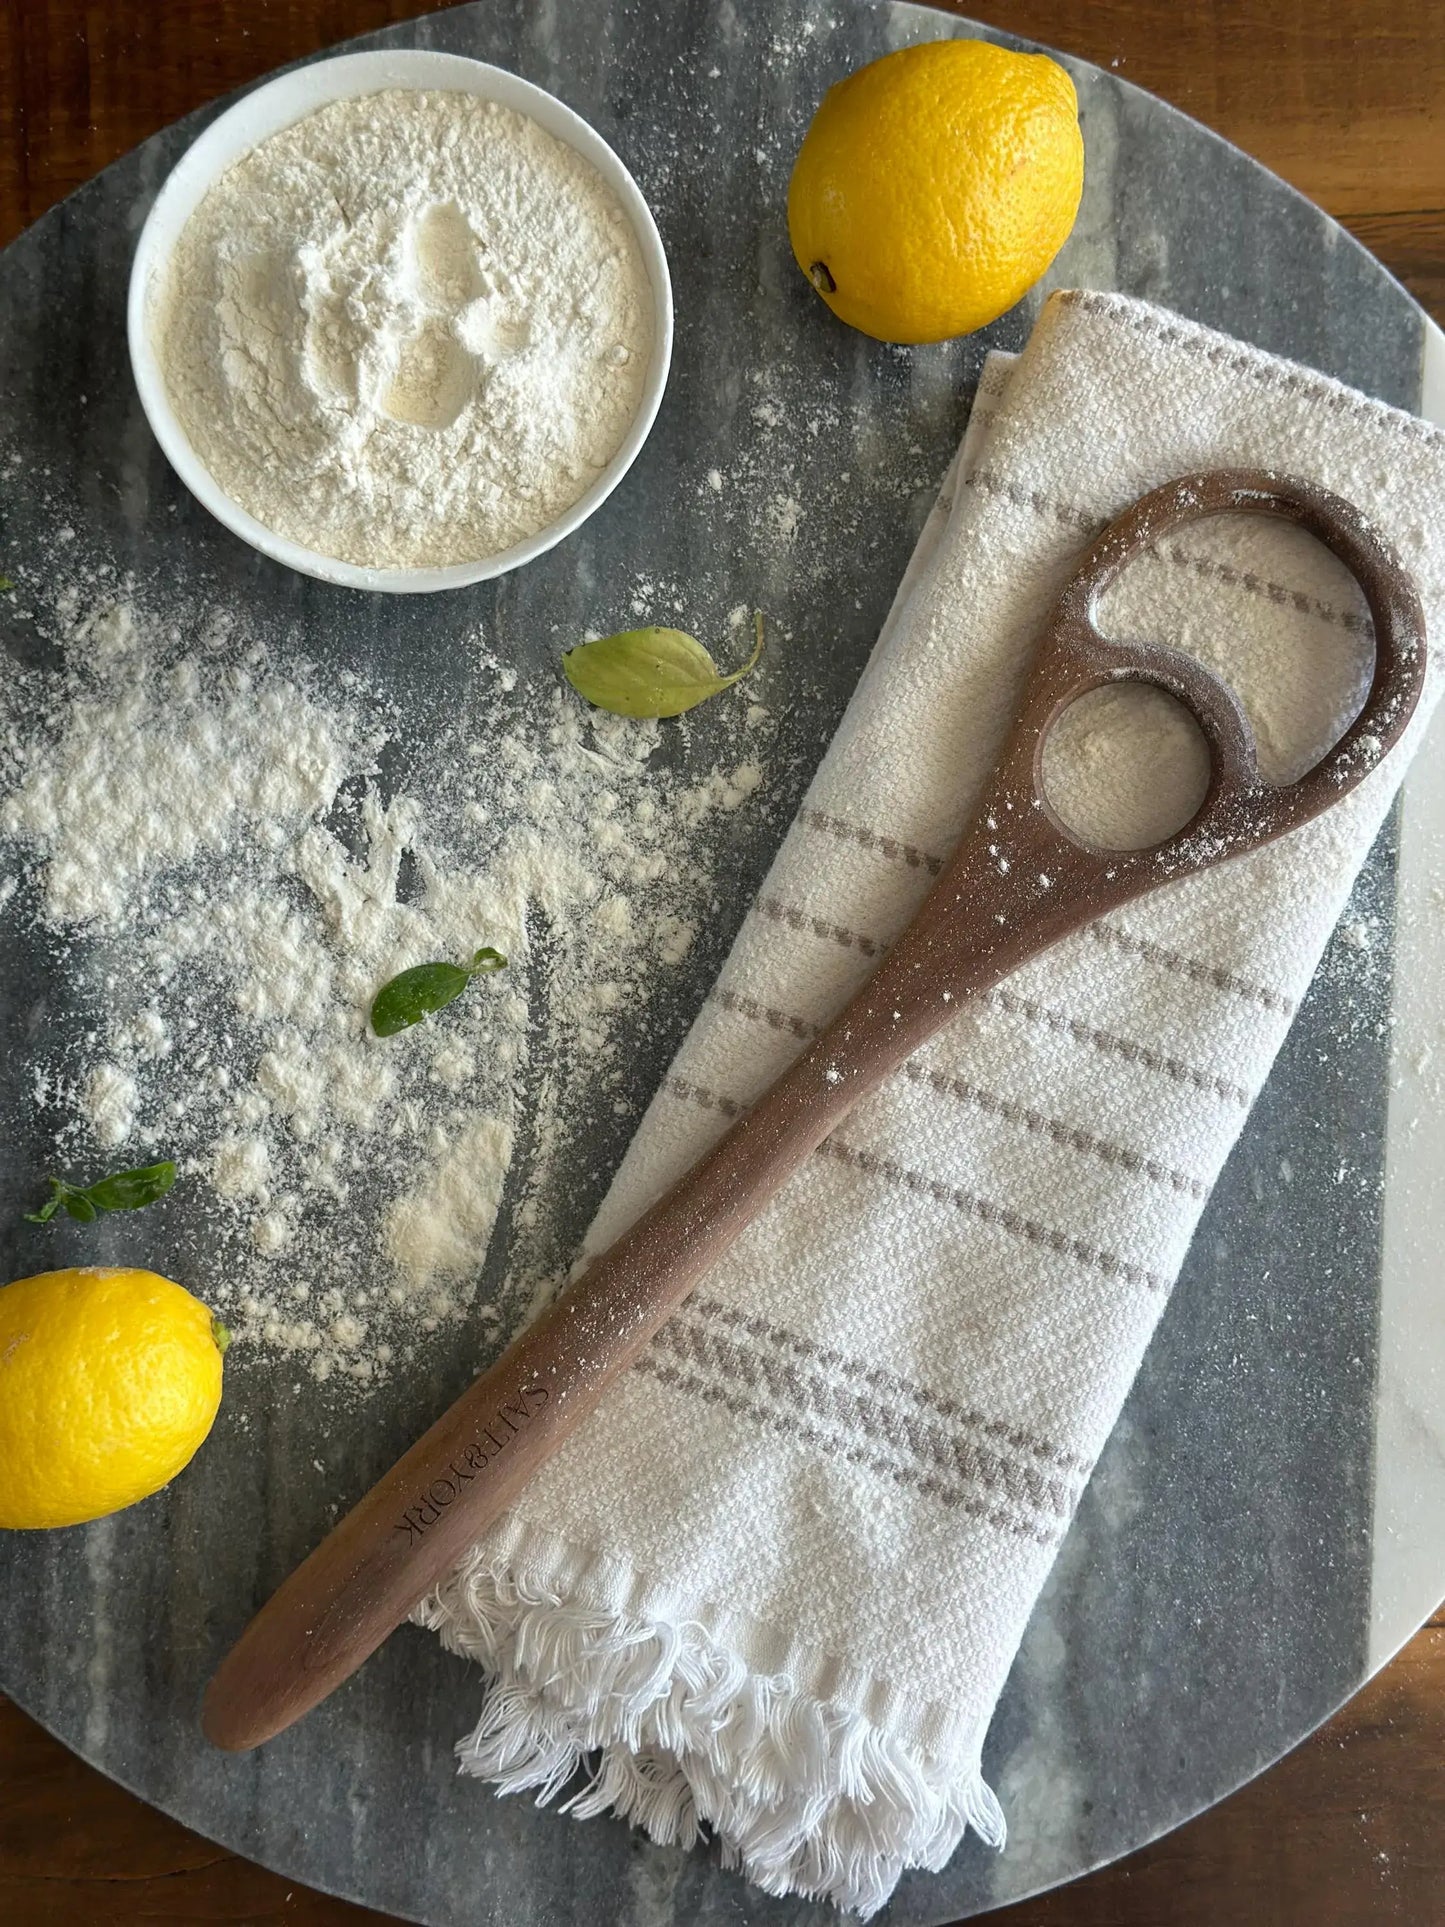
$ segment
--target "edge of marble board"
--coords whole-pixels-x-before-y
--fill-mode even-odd
[[[1420,1529],[1422,1520],[1445,1517],[1445,1324],[1438,1312],[1445,1234],[1445,1108],[1429,1105],[1417,1068],[1442,1048],[1440,957],[1432,926],[1442,914],[1438,896],[1445,883],[1445,711],[1443,707],[1433,719],[1403,787],[1397,878],[1391,1086],[1387,1106],[1370,1620],[1366,1661],[1371,1674],[1385,1664],[1439,1605],[1439,1546]],[[1445,334],[1426,316],[1422,321],[1420,415],[1445,429]]]

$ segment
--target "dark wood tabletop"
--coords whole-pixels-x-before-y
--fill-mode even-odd
[[[1235,141],[1340,219],[1445,323],[1445,0],[974,0],[957,10],[1088,58],[1157,93]],[[1445,1611],[1344,1710],[1272,1771],[1199,1819],[1113,1867],[995,1916],[1000,1927],[1360,1927],[1386,1921],[1422,1927],[1445,1919]],[[349,36],[432,10],[421,0],[0,0],[0,245],[106,164],[179,116],[285,62]],[[0,1699],[0,1920],[22,1927],[96,1927],[109,1922],[376,1924],[388,1918],[317,1894],[247,1863],[155,1812],[79,1761],[16,1708]]]

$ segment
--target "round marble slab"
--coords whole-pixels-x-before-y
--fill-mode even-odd
[[[1010,1814],[1004,1855],[966,1843],[941,1875],[906,1879],[885,1918],[899,1927],[955,1920],[1070,1878],[1163,1832],[1236,1787],[1310,1730],[1387,1657],[1445,1592],[1445,1337],[1426,1297],[1442,1207],[1427,1195],[1445,1152],[1427,1057],[1441,1029],[1429,880],[1445,874],[1445,746],[1440,730],[1361,880],[1347,926],[1372,942],[1336,941],[1204,1218],[1173,1301],[1036,1612],[990,1736],[984,1766]],[[537,661],[649,567],[696,584],[696,626],[712,634],[733,602],[758,600],[805,637],[825,596],[828,650],[780,652],[773,669],[791,771],[761,832],[709,855],[724,878],[715,926],[672,990],[640,1014],[630,1096],[646,1099],[707,986],[862,665],[960,431],[984,348],[1023,344],[1038,295],[981,337],[927,350],[892,351],[828,324],[789,257],[782,212],[790,159],[814,105],[833,78],[894,45],[977,29],[916,7],[835,0],[698,9],[612,0],[557,9],[487,0],[353,44],[434,46],[489,58],[560,94],[615,144],[651,199],[670,253],[679,307],[674,377],[654,438],[625,485],[581,534],[519,575],[472,591],[464,607],[395,607],[292,577],[236,543],[185,495],[146,433],[125,364],[122,302],[133,238],[168,167],[215,109],[155,138],[50,214],[0,258],[0,337],[6,345],[1,433],[23,476],[60,478],[94,539],[122,568],[203,582],[336,665],[357,649],[402,703],[457,675],[466,622],[494,624]],[[205,1748],[195,1722],[202,1683],[253,1607],[471,1373],[477,1340],[438,1333],[426,1385],[396,1380],[348,1425],[288,1370],[238,1357],[213,1443],[171,1492],[87,1530],[6,1537],[0,1552],[0,1685],[87,1759],[193,1827],[288,1875],[437,1927],[823,1923],[830,1910],[765,1899],[702,1852],[660,1851],[617,1822],[573,1823],[455,1777],[450,1747],[476,1715],[479,1676],[407,1628],[311,1719],[254,1755],[227,1759]],[[1086,132],[1089,180],[1079,225],[1049,279],[1141,294],[1414,409],[1445,395],[1438,339],[1405,293],[1326,216],[1206,130],[1112,76],[1074,62]],[[47,1145],[37,1122],[5,1145],[3,1274],[108,1254],[109,1231],[14,1229]],[[25,1046],[48,990],[44,959],[12,920],[0,998],[0,1094],[7,1116],[26,1117]],[[579,1235],[624,1145],[609,1093],[591,1124],[573,1206]],[[788,421],[841,420],[850,452],[764,438],[753,411],[759,368]],[[54,517],[23,479],[0,507],[4,555],[44,555]],[[205,1287],[205,1237],[176,1225],[153,1259]],[[763,513],[783,488],[798,506],[791,541]],[[841,540],[840,468],[852,473],[846,508],[870,539]],[[27,650],[22,623],[0,611],[6,648]],[[493,1250],[481,1289],[495,1289],[506,1253]]]

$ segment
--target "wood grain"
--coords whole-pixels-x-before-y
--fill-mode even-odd
[[[1204,120],[1342,219],[1442,322],[1445,315],[1445,6],[1376,0],[976,0],[956,10],[1095,60]],[[995,1917],[1001,1927],[1304,1927],[1359,1927],[1383,1921],[1421,1927],[1445,1914],[1445,1617],[1439,1618],[1333,1722],[1272,1771],[1208,1814],[1115,1867]],[[346,37],[431,10],[426,0],[0,0],[0,244],[101,168],[180,115],[292,59]],[[19,1927],[99,1927],[114,1920],[364,1927],[385,1917],[306,1891],[197,1838],[90,1770],[14,1708],[0,1701],[0,1918]]]
[[[1441,268],[1445,223],[1445,9],[1430,3],[1401,7],[1388,0],[1224,0],[1182,5],[1176,0],[970,0],[951,9],[1092,59],[1183,108],[1243,147],[1349,225],[1440,319],[1445,319]],[[358,33],[433,10],[422,0],[41,0],[0,0],[0,245],[92,174],[181,114],[306,53]]]

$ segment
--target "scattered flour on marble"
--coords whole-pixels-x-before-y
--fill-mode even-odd
[[[764,785],[768,711],[739,697],[727,728],[737,753],[719,764],[700,756],[682,718],[668,752],[661,727],[588,712],[561,680],[540,671],[516,694],[517,671],[478,648],[472,685],[445,728],[405,721],[358,675],[328,682],[291,647],[274,649],[225,612],[154,607],[132,584],[62,591],[34,617],[62,666],[16,669],[0,699],[0,892],[46,954],[51,1007],[29,1050],[28,1094],[53,1131],[55,1169],[83,1178],[169,1156],[181,1167],[174,1203],[202,1224],[212,1255],[207,1289],[241,1341],[303,1356],[316,1377],[365,1382],[404,1362],[443,1321],[487,1314],[473,1296],[514,1163],[513,1235],[545,1237],[549,1195],[566,1182],[573,1100],[623,1087],[628,1015],[644,1007],[655,979],[687,958],[715,900],[704,822],[753,805]],[[366,1013],[380,984],[415,962],[465,958],[486,942],[510,960],[424,1024],[386,1040],[371,1034]],[[670,616],[681,590],[649,580],[637,590]]]
[[[121,1145],[130,1136],[135,1121],[138,1093],[134,1077],[115,1063],[107,1062],[98,1065],[85,1080],[82,1102],[97,1140],[103,1145]]]

